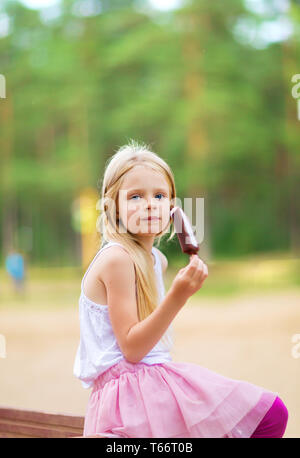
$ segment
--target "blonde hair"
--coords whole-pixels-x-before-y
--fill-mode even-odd
[[[118,211],[118,200],[119,190],[124,180],[125,174],[131,170],[134,166],[139,165],[149,167],[153,170],[162,174],[169,186],[170,204],[170,209],[173,208],[176,197],[175,181],[172,171],[166,162],[159,156],[150,150],[150,147],[145,144],[130,140],[128,144],[121,146],[106,164],[101,186],[100,213],[97,224],[97,230],[102,235],[101,248],[107,243],[111,241],[121,243],[125,248],[129,254],[134,264],[136,276],[136,289],[137,309],[139,321],[144,319],[151,314],[158,305],[158,299],[157,281],[152,259],[152,257],[144,248],[139,241],[138,236],[127,231],[120,233],[120,222],[116,215]],[[163,231],[156,235],[157,246],[159,246],[162,238],[168,233],[172,220],[170,216],[169,224]],[[172,344],[172,339],[170,335],[170,326],[161,339],[167,347]],[[176,232],[172,224],[171,234],[167,241],[171,240]]]

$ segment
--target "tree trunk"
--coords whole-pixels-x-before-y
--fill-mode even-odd
[[[199,171],[199,178],[194,175],[191,179],[187,187],[187,197],[192,198],[193,202],[192,223],[195,228],[194,222],[200,218],[194,212],[197,208],[195,199],[204,198],[204,219],[201,223],[204,230],[204,237],[202,242],[196,237],[200,245],[199,255],[203,260],[208,262],[211,258],[210,225],[208,198],[205,188],[204,178],[201,172],[203,165],[207,159],[208,144],[201,117],[201,106],[200,102],[203,89],[204,82],[200,64],[202,57],[202,51],[200,43],[200,38],[197,33],[200,27],[199,23],[208,20],[205,18],[199,19],[197,12],[191,12],[184,15],[183,19],[187,27],[183,49],[186,73],[184,83],[184,88],[186,103],[188,108],[187,131],[187,144],[186,148],[187,168],[191,170],[195,170]]]
[[[1,185],[2,200],[3,204],[2,213],[2,245],[4,256],[13,248],[18,248],[14,246],[15,242],[15,236],[17,224],[16,209],[16,202],[14,184],[12,181],[12,169],[13,163],[12,159],[13,153],[13,105],[10,92],[8,92],[5,100],[1,101],[0,117],[1,121],[1,130],[0,143],[2,160],[1,161],[2,176]]]

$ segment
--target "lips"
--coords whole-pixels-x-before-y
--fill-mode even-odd
[[[147,218],[143,218],[143,220],[160,220],[160,218],[159,217],[151,216]]]

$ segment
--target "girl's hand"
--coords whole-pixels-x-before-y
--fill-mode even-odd
[[[195,254],[190,256],[190,260],[189,264],[185,267],[179,270],[177,274],[172,283],[171,288],[175,296],[183,298],[186,300],[202,287],[203,284],[208,275],[208,270],[207,265],[198,257],[199,256]]]

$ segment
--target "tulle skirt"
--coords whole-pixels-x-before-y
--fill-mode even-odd
[[[85,418],[83,436],[88,436],[120,438],[234,438],[250,437],[279,394],[245,381],[228,378],[194,363],[173,361],[149,365],[142,363],[131,363],[123,359],[100,375],[94,382],[88,402]]]

